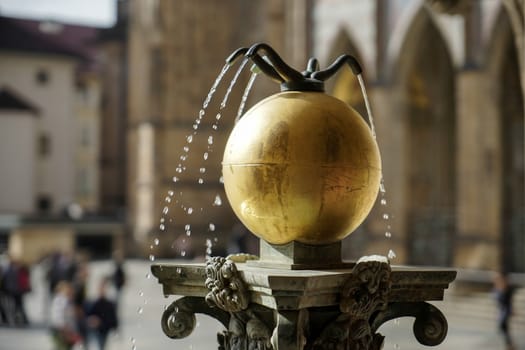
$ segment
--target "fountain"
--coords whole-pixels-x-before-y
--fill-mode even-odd
[[[196,324],[195,313],[212,316],[224,325],[225,331],[218,335],[219,349],[230,350],[255,349],[291,350],[304,349],[381,349],[385,338],[377,331],[383,323],[399,317],[414,316],[413,334],[421,344],[432,346],[440,344],[447,335],[447,322],[443,314],[428,301],[443,300],[444,291],[457,275],[452,270],[391,266],[389,258],[381,256],[365,256],[352,263],[341,260],[341,241],[363,222],[374,204],[382,181],[380,154],[375,139],[372,120],[369,126],[357,112],[341,101],[324,93],[324,82],[347,64],[359,78],[362,69],[353,56],[343,55],[325,70],[320,70],[316,59],[310,59],[306,71],[301,73],[288,66],[271,47],[265,44],[257,44],[248,49],[242,48],[234,52],[226,61],[230,64],[242,57],[253,62],[255,68],[280,84],[282,91],[261,101],[238,119],[225,148],[223,162],[224,187],[229,201],[235,213],[247,228],[260,238],[260,258],[242,253],[226,257],[209,257],[205,263],[154,264],[151,268],[153,274],[162,285],[164,295],[182,296],[164,310],[161,320],[161,328],[168,337],[177,339],[189,336]]]

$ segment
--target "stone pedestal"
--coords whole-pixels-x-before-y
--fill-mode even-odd
[[[376,330],[387,321],[398,317],[415,316],[414,333],[418,341],[425,345],[437,345],[443,341],[447,332],[447,322],[442,313],[426,301],[442,300],[444,291],[457,275],[455,271],[440,269],[420,269],[390,265],[385,257],[362,257],[359,261],[338,269],[291,270],[289,266],[282,268],[265,268],[258,266],[255,261],[241,262],[219,257],[210,258],[206,264],[158,264],[152,266],[152,271],[162,285],[164,295],[182,295],[162,315],[162,328],[167,336],[175,339],[188,336],[195,325],[194,313],[203,313],[214,317],[226,327],[226,331],[218,335],[219,349],[262,349],[285,350],[314,349],[380,349],[384,339]]]

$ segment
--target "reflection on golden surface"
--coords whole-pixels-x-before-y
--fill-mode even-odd
[[[381,173],[381,163],[378,147],[368,127],[359,114],[338,99],[320,92],[284,92],[265,99],[249,110],[232,131],[225,150],[223,162],[223,171],[225,190],[233,209],[242,222],[259,237],[273,244],[282,244],[294,241],[310,244],[326,244],[340,240],[355,230],[368,214],[377,196]]]

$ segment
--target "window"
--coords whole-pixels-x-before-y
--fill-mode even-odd
[[[37,84],[42,86],[48,84],[49,80],[50,80],[50,76],[49,72],[45,69],[41,69],[39,70],[38,70],[35,76],[35,81],[36,79]]]
[[[52,205],[52,201],[51,196],[50,196],[46,194],[42,194],[37,197],[37,208],[39,213],[48,213],[51,209]]]
[[[41,157],[45,157],[50,155],[51,153],[51,140],[48,134],[42,134],[39,136],[38,143],[38,153]]]

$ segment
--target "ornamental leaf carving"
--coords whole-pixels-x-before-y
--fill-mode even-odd
[[[386,309],[388,302],[388,298],[391,288],[391,270],[388,259],[378,256],[360,258],[354,267],[350,276],[344,285],[341,295],[340,308],[341,314],[333,321],[324,328],[319,336],[314,342],[312,348],[314,350],[380,350],[384,339],[382,335],[373,332],[370,325],[370,319],[373,313]]]
[[[238,271],[234,262],[223,257],[212,257],[207,260],[206,267],[206,277],[205,284],[209,291],[205,298],[206,302],[211,306],[215,306],[223,310],[230,312],[237,312],[247,309],[249,302],[249,295],[248,290]]]

